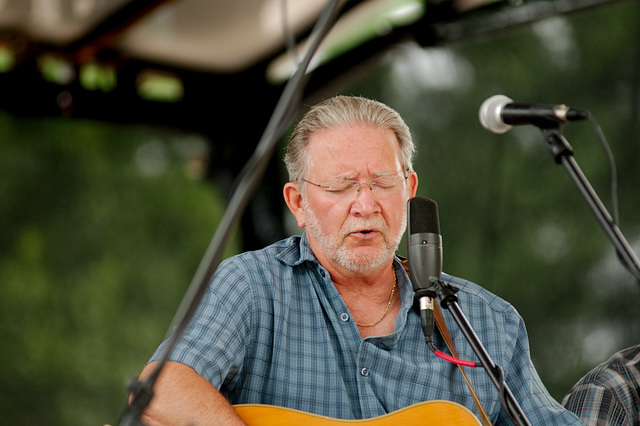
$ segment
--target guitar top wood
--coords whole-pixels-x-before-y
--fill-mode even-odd
[[[356,420],[337,419],[292,409],[260,404],[245,404],[233,405],[236,412],[249,426],[282,426],[293,425],[318,426],[348,424],[381,425],[465,425],[477,426],[481,424],[475,415],[466,407],[451,401],[436,400],[422,402],[385,415],[368,419]]]

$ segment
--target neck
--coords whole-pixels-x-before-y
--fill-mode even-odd
[[[338,282],[334,281],[334,285],[340,294],[358,328],[361,337],[389,335],[393,333],[400,308],[399,290],[392,265],[388,264],[383,271],[379,272],[373,279],[365,280],[360,277],[354,280],[344,279]]]

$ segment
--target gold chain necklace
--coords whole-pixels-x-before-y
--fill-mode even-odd
[[[361,324],[357,322],[355,322],[357,326],[362,327],[371,327],[376,325],[379,323],[384,319],[388,312],[390,308],[395,290],[397,282],[397,278],[395,270],[396,269],[392,267],[394,276],[394,283],[385,312],[383,314],[378,320],[373,323],[369,324]]]

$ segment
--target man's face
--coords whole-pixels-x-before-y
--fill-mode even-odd
[[[375,269],[391,259],[399,244],[406,227],[406,203],[415,193],[417,186],[417,177],[412,172],[406,180],[407,172],[402,170],[399,147],[393,131],[386,129],[377,129],[364,125],[357,125],[350,127],[321,131],[310,138],[309,150],[310,170],[307,180],[316,184],[333,188],[340,187],[348,180],[364,183],[374,180],[385,185],[374,185],[372,190],[368,185],[357,186],[338,193],[306,183],[306,195],[302,200],[302,214],[298,221],[305,229],[312,249],[322,264],[338,266],[357,272]],[[388,182],[396,182],[392,188],[388,186]]]

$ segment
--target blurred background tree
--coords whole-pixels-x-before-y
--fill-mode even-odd
[[[207,146],[201,137],[145,128],[133,128],[67,119],[30,119],[0,115],[0,167],[2,171],[0,219],[0,327],[2,331],[0,388],[3,395],[0,404],[4,424],[94,424],[98,421],[114,421],[126,402],[125,378],[137,374],[162,337],[224,209],[224,200],[214,186],[200,179]],[[238,241],[229,245],[229,252],[238,252]]]
[[[636,251],[640,252],[638,103],[637,71],[639,67],[639,2],[622,2],[575,15],[551,18],[496,35],[428,49],[406,41],[369,63],[353,78],[345,78],[311,95],[305,105],[336,93],[366,95],[390,104],[404,116],[419,147],[415,165],[420,177],[419,194],[438,201],[443,238],[445,271],[475,281],[512,303],[524,317],[529,329],[534,361],[551,394],[558,399],[588,370],[617,350],[640,341],[640,287],[618,262],[602,230],[562,168],[554,164],[537,129],[524,125],[504,135],[492,135],[478,125],[477,110],[484,99],[501,92],[520,102],[563,103],[591,111],[608,137],[619,170],[620,227]],[[163,337],[224,210],[227,183],[206,169],[213,163],[208,136],[163,128],[113,124],[73,118],[36,118],[0,112],[0,364],[0,411],[6,424],[84,425],[116,422],[126,402],[124,379],[137,374]],[[568,124],[563,132],[575,149],[575,157],[610,210],[609,171],[605,156],[588,122]],[[227,248],[227,256],[242,250],[239,232]],[[285,211],[288,233],[300,233]]]

